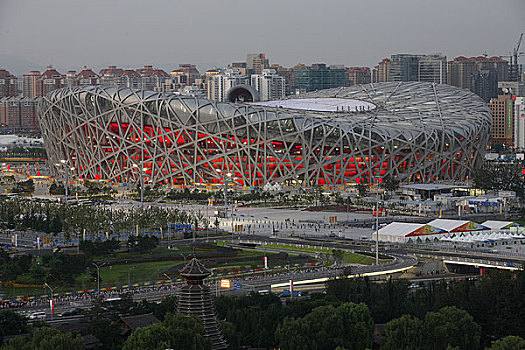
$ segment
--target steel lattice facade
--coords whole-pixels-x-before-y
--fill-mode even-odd
[[[221,183],[225,173],[230,173],[235,181],[246,186],[260,186],[269,182],[294,183],[305,186],[326,185],[340,185],[359,182],[373,182],[377,177],[396,176],[400,179],[425,182],[437,180],[465,179],[473,168],[480,164],[489,136],[492,120],[490,111],[480,98],[468,91],[445,85],[412,82],[373,84],[317,91],[272,103],[277,107],[248,104],[221,103],[204,99],[148,91],[109,87],[80,87],[59,89],[48,94],[41,103],[39,120],[51,166],[63,160],[74,169],[75,175],[83,179],[107,179],[117,182],[137,182],[143,169],[146,182],[179,185]],[[348,107],[318,108],[321,104],[348,99]],[[285,106],[296,104],[292,109]]]

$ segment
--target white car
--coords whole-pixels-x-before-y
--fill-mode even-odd
[[[34,320],[46,320],[47,318],[47,316],[45,312],[35,312],[29,315],[29,319]]]

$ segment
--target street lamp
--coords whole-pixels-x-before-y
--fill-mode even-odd
[[[146,170],[148,170],[148,168],[142,168],[138,165],[137,164],[133,164],[134,169],[135,168],[139,168],[140,170],[140,175],[139,173],[140,179],[140,190],[141,206],[143,205],[144,197],[144,191],[143,186],[144,188],[143,179],[143,175]]]
[[[73,171],[76,169],[73,167],[66,166],[67,160],[62,159],[60,162],[55,164],[56,167],[60,167],[64,166],[65,168],[65,199],[66,203],[68,201],[69,187],[69,171]]]
[[[223,176],[223,178],[225,187],[224,192],[225,210],[225,218],[229,217],[228,216],[228,200],[227,196],[229,180],[231,178],[232,174],[229,172]],[[220,175],[221,173],[221,169],[217,169],[217,171]]]
[[[99,299],[100,295],[100,267],[104,266],[106,263],[99,265],[93,262],[92,264],[97,268],[97,296]]]
[[[54,313],[53,297],[54,295],[54,289],[45,282],[44,283],[43,285],[51,290],[51,311],[53,315]]]
[[[54,288],[52,288],[49,284],[48,285],[45,281],[43,285],[51,290],[51,297],[53,297],[54,293]]]
[[[379,212],[380,198],[379,187],[381,182],[379,177],[377,177],[377,186],[378,194],[377,192],[376,213],[376,240],[375,245],[376,265],[379,265],[379,256],[378,249],[379,243],[378,245],[379,239]]]

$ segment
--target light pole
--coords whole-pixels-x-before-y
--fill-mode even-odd
[[[97,296],[99,299],[100,295],[100,267],[104,266],[106,263],[99,265],[93,262],[92,264],[97,268]]]
[[[60,162],[55,164],[56,167],[65,167],[65,199],[66,203],[68,201],[69,189],[69,171],[74,171],[75,169],[74,167],[70,167],[67,165],[67,160],[63,159],[61,159]]]
[[[142,168],[138,165],[137,164],[133,164],[134,169],[135,168],[139,168],[140,170],[139,174],[140,178],[139,180],[140,188],[140,194],[141,206],[143,205],[144,199],[144,183],[143,178],[144,172],[148,169],[146,168]]]
[[[46,283],[45,281],[43,285],[51,290],[51,296],[53,299],[54,292],[54,288],[52,288],[48,283],[47,285],[47,281]]]
[[[379,265],[378,243],[379,239],[379,212],[380,198],[379,187],[380,183],[380,179],[381,178],[377,177],[377,188],[378,192],[377,194],[376,213],[376,240],[375,244],[376,252],[376,265]]]
[[[51,290],[51,313],[54,314],[54,307],[53,302],[54,290],[51,286],[50,287],[48,283],[47,285],[47,281],[46,283],[45,281],[43,285]]]
[[[228,216],[228,200],[227,196],[229,180],[232,175],[232,174],[228,172],[229,173],[224,174],[223,178],[225,187],[224,192],[225,210],[225,218],[229,217]],[[220,175],[221,173],[221,169],[217,169],[217,171]]]

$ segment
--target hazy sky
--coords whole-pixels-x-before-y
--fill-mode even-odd
[[[223,66],[231,62],[244,61],[247,53],[265,52],[272,62],[291,67],[300,62],[371,66],[394,53],[445,53],[450,60],[459,55],[508,55],[517,42],[520,33],[525,31],[525,0],[234,0],[0,0],[0,65],[17,75],[31,68],[41,69],[50,64],[63,73],[70,69],[78,70],[85,65],[95,69],[112,64],[127,68],[137,68],[145,64],[152,64],[168,70],[176,68],[179,63],[195,63],[202,71],[213,66]]]

